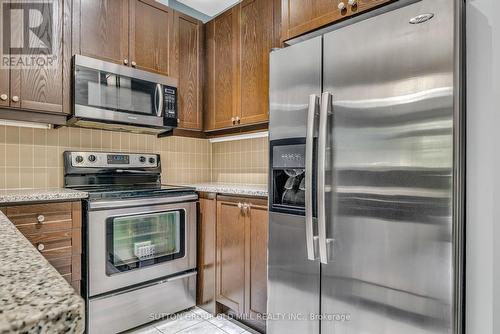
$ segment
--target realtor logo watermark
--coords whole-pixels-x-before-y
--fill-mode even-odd
[[[1,42],[1,57],[0,68],[26,69],[43,67],[48,68],[57,66],[57,56],[54,52],[54,2],[51,0],[37,1],[31,0],[21,1],[17,0],[5,1],[1,1],[1,21],[2,33],[0,34]]]

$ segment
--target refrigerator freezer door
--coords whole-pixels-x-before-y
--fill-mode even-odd
[[[318,37],[293,46],[289,47],[272,52],[270,58],[270,140],[297,138],[306,138],[306,127],[310,94],[321,95],[321,77],[322,69],[321,56],[322,38]]]
[[[320,282],[320,265],[318,260],[308,260],[307,236],[311,237],[310,230],[306,229],[306,218],[302,215],[298,215],[270,212],[268,258],[268,298],[267,311],[269,315],[267,322],[267,333],[279,334],[302,333],[319,334],[319,320],[310,320],[310,314],[319,314]],[[292,47],[272,52],[270,62],[270,139],[284,141],[291,139],[305,141],[310,101],[316,102],[310,95],[321,96],[321,57],[322,39],[319,37]]]
[[[453,0],[425,0],[339,29],[324,36],[324,91],[332,94],[329,119],[330,128],[326,153],[326,236],[320,236],[320,240],[336,240],[328,247],[319,247],[328,252],[327,264],[322,265],[321,291],[322,333],[366,334],[436,334],[453,333],[453,219],[452,215],[453,183],[454,13]]]

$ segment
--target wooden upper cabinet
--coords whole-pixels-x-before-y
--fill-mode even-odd
[[[282,41],[286,40],[303,34],[340,19],[347,15],[347,0],[282,0]],[[346,10],[338,10],[338,4],[343,1],[346,6]]]
[[[179,99],[178,103],[179,117],[179,128],[193,130],[203,130],[202,105],[202,92],[203,34],[203,23],[189,16],[176,12],[174,13],[174,34],[176,39],[175,56],[175,61],[177,65],[177,71],[176,75],[179,80]]]
[[[41,112],[63,113],[63,70],[64,66],[68,66],[70,59],[70,55],[64,52],[63,41],[63,26],[65,2],[62,0],[50,2],[41,3],[41,10],[46,13],[52,12],[52,19],[53,28],[50,42],[51,53],[45,52],[42,56],[48,56],[47,60],[52,59],[53,63],[42,66],[36,66],[21,68],[10,68],[10,82],[9,79],[9,70],[2,69],[0,73],[1,78],[0,89],[0,100],[0,105],[13,108],[19,108]],[[44,30],[49,26],[42,24],[37,26],[36,22],[32,22],[30,26],[35,26],[34,33],[38,36],[43,36],[48,33]],[[40,55],[40,51],[29,49],[29,56],[35,57]],[[22,29],[22,25],[18,25],[18,29]],[[17,35],[22,37],[22,31]],[[12,32],[15,36],[16,32]],[[68,86],[65,90],[69,90]]]
[[[174,42],[173,35],[174,11],[168,7],[164,6],[153,0],[130,0],[130,50],[129,48],[130,65],[148,71],[155,72],[166,75],[171,75],[172,73],[170,66],[174,62],[170,60]]]
[[[273,2],[266,0],[245,0],[240,4],[241,8],[241,25],[240,29],[241,51],[240,63],[241,75],[241,96],[240,119],[239,124],[243,125],[267,121],[269,117],[269,54],[273,44]]]
[[[87,56],[121,64],[129,62],[129,2],[124,0],[80,0],[74,1],[73,18],[73,41],[74,53],[81,54]]]
[[[243,216],[237,202],[221,200],[217,202],[217,268],[217,274],[216,301],[230,308],[240,314],[244,313],[245,273],[245,225]]]
[[[239,84],[240,82],[238,60],[239,60],[239,6],[236,6],[220,15],[210,22],[206,27],[207,39],[207,67],[208,71],[207,78],[207,87],[209,96],[207,108],[207,124],[206,129],[211,130],[227,128],[234,126],[234,119],[239,113]]]
[[[239,4],[215,18],[206,25],[206,64],[207,68],[206,77],[206,130],[209,131],[268,122],[269,100],[268,94],[269,84],[269,54],[273,46],[278,46],[275,32],[279,26],[276,13],[280,11],[279,1],[259,0],[244,0]]]
[[[282,0],[281,10],[282,14],[281,39],[284,41],[299,36],[317,29],[345,18],[362,12],[386,3],[394,1],[395,0],[357,0],[356,5],[349,5],[347,0]],[[340,2],[344,5],[344,9],[339,9]]]

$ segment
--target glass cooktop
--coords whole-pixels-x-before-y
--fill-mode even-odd
[[[163,185],[153,185],[150,184],[146,185],[97,185],[75,186],[71,187],[71,189],[88,192],[90,200],[113,198],[140,198],[147,197],[170,196],[178,196],[184,193],[194,193],[195,188],[185,186]]]

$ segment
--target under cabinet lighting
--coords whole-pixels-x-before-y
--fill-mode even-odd
[[[11,120],[0,120],[0,125],[29,128],[46,129],[51,129],[52,125],[51,124],[41,123],[30,122]]]
[[[245,134],[235,135],[220,137],[208,139],[210,143],[215,143],[233,141],[249,139],[261,138],[268,137],[269,135],[268,131],[262,131],[264,132],[260,132]]]

